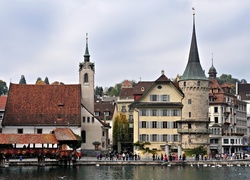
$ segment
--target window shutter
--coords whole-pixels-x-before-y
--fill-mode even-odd
[[[170,129],[171,127],[170,126],[170,122],[167,122],[167,128]]]

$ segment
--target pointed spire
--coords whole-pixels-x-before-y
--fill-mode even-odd
[[[210,80],[211,79],[216,79],[217,72],[214,66],[213,65],[213,52],[212,55],[212,65],[209,70],[208,72]]]
[[[84,62],[89,62],[90,61],[90,57],[88,47],[88,33],[86,33],[86,47],[84,57]]]
[[[188,63],[182,77],[181,76],[181,80],[190,80],[188,79],[197,80],[207,80],[206,75],[205,77],[204,71],[203,71],[200,63],[198,50],[196,37],[195,24],[195,15],[194,8],[192,8],[193,12],[193,29],[191,43],[190,50],[189,54]]]

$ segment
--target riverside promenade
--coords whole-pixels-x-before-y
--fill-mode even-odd
[[[221,166],[249,166],[250,168],[250,159],[246,159],[232,160],[231,159],[225,160],[213,160],[199,161],[195,161],[194,158],[189,158],[188,157],[186,161],[172,161],[164,162],[160,160],[156,160],[154,161],[151,159],[143,158],[140,160],[112,160],[106,159],[99,160],[98,161],[96,157],[82,157],[81,159],[66,165],[71,166],[93,166],[114,165],[155,165],[160,166],[158,165],[169,166]],[[36,166],[38,165],[38,161],[34,158],[35,159],[22,159],[22,162],[18,159],[10,159],[8,162],[8,166]],[[58,160],[46,158],[44,162],[43,166],[57,166],[59,165]]]

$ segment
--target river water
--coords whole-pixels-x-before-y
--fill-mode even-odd
[[[127,166],[129,165],[121,166],[103,166],[88,166],[66,167],[55,167],[49,166],[45,167],[27,166],[13,166],[5,168],[0,168],[0,180],[57,180],[61,179],[66,180],[162,180],[173,180],[221,180],[245,180],[250,179],[250,167],[236,167],[238,166],[230,167],[198,167],[184,166],[186,167],[174,166],[170,167],[166,166]]]

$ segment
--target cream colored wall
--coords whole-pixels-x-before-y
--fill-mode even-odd
[[[87,123],[87,118],[84,124],[81,117],[81,119],[82,125],[81,130],[85,130],[86,132],[86,143],[82,143],[81,149],[94,149],[94,147],[92,143],[95,141],[100,141],[98,142],[102,143],[102,130],[101,126],[102,126],[100,122],[99,121],[95,119],[93,124],[92,121],[92,114],[89,113],[85,108],[81,108],[81,111],[82,117],[90,117],[90,121],[91,122]],[[99,148],[102,148],[102,145],[100,145]]]
[[[84,62],[83,66],[81,70],[80,72],[79,70],[79,82],[81,85],[81,92],[82,100],[84,103],[84,104],[88,109],[91,113],[94,113],[94,72],[90,67],[89,65],[93,64],[90,62]],[[88,83],[84,83],[84,74],[87,73],[88,75]]]
[[[133,113],[134,121],[134,142],[140,141],[139,140],[139,134],[149,134],[147,135],[154,134],[167,134],[174,135],[172,134],[178,135],[177,128],[172,129],[150,128],[139,128],[139,121],[155,121],[159,122],[166,121],[173,122],[179,120],[181,120],[181,114],[180,112],[180,116],[139,116],[139,108],[136,108]],[[170,102],[177,102],[181,103],[182,99],[182,97],[180,93],[170,84],[162,84],[162,89],[158,89],[157,86],[152,89],[142,100],[141,98],[141,102],[150,102],[150,95],[162,95],[166,94],[170,95]],[[165,142],[151,142],[151,145],[148,145],[144,147],[148,147],[151,149],[156,148],[158,151],[159,149],[158,154],[162,154],[161,153],[165,154],[165,148],[163,151],[161,147],[167,143]],[[173,146],[177,146],[179,142],[169,142],[169,144]],[[179,109],[181,112],[181,108],[167,108],[170,109]],[[136,149],[134,151],[137,153],[142,153]],[[150,107],[149,107],[146,109],[155,109]],[[164,107],[163,107],[159,109],[164,109]]]

